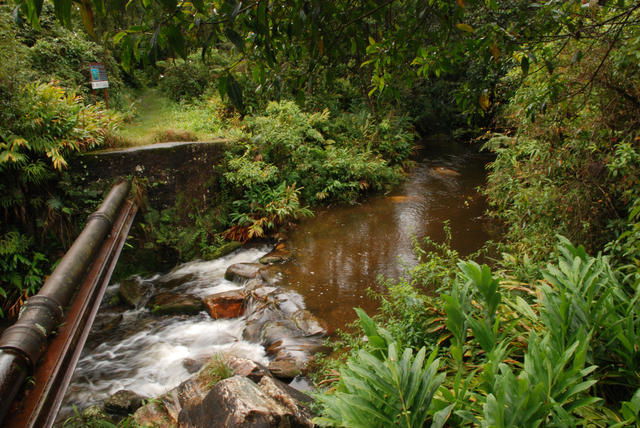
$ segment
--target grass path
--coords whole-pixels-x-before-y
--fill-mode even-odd
[[[231,128],[228,122],[222,117],[220,100],[214,97],[192,102],[176,102],[164,96],[157,90],[148,89],[141,93],[134,106],[136,111],[133,120],[123,124],[118,131],[115,146],[122,147],[131,147],[171,141],[203,141],[223,137],[232,137],[241,131]]]

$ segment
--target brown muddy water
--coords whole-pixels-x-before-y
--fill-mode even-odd
[[[420,154],[420,159],[406,181],[391,193],[373,198],[360,205],[329,208],[316,213],[315,217],[302,221],[289,235],[287,245],[294,255],[294,260],[283,266],[283,283],[303,295],[307,309],[327,322],[331,329],[342,328],[356,318],[353,307],[361,307],[371,314],[377,309],[375,300],[367,296],[367,288],[382,292],[384,288],[377,279],[381,276],[387,278],[400,278],[408,267],[418,264],[413,249],[414,236],[421,241],[426,235],[439,242],[444,240],[443,223],[448,220],[452,231],[452,245],[463,257],[479,249],[490,236],[490,224],[485,212],[487,204],[476,188],[484,184],[486,173],[485,167],[492,157],[486,153],[478,153],[477,148],[442,142],[438,145],[424,148]]]

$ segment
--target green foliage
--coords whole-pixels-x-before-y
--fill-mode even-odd
[[[485,145],[498,156],[492,166],[486,193],[497,217],[507,225],[509,239],[520,246],[516,252],[529,254],[532,260],[542,259],[553,246],[555,233],[561,233],[595,251],[601,250],[604,244],[623,232],[634,202],[638,197],[639,168],[638,133],[640,89],[638,82],[640,67],[631,60],[639,55],[637,42],[639,35],[637,27],[619,23],[606,28],[594,27],[585,40],[568,37],[535,45],[535,53],[538,69],[526,76],[506,111],[505,125],[512,128],[507,135],[497,135]],[[616,7],[610,5],[594,11],[591,19],[610,22],[637,19],[639,11],[627,3]],[[513,70],[506,80],[523,79],[518,70]],[[605,44],[591,42],[601,39]]]
[[[48,261],[45,255],[34,250],[32,239],[14,230],[6,233],[0,237],[0,295],[3,299],[3,303],[0,309],[0,317],[7,315],[14,317],[19,307],[28,296],[34,295],[42,284],[45,276],[48,272]]]
[[[266,236],[268,231],[273,231],[280,225],[299,218],[311,216],[312,212],[308,208],[301,206],[299,198],[299,189],[292,185],[288,185],[284,182],[274,188],[263,186],[252,187],[245,192],[244,198],[233,202],[234,210],[231,214],[231,219],[235,226],[226,233],[227,237],[238,241],[245,242],[251,239]]]
[[[411,149],[412,136],[407,129],[407,122],[390,117],[375,125],[369,116],[341,115],[336,123],[331,123],[328,110],[315,114],[304,113],[292,100],[268,104],[264,116],[248,116],[245,121],[251,139],[245,143],[242,152],[229,155],[225,180],[244,196],[233,203],[232,221],[235,225],[225,233],[229,239],[244,241],[256,237],[266,236],[267,232],[286,222],[312,213],[301,204],[337,201],[352,202],[367,190],[380,191],[401,180],[402,167],[392,164],[406,162]],[[383,155],[389,156],[388,162]]]
[[[357,421],[372,419],[370,407],[341,394],[351,393],[368,401],[378,396],[372,390],[380,384],[377,376],[384,368],[371,364],[372,358],[385,362],[387,346],[400,340],[412,349],[439,348],[442,385],[434,395],[430,406],[421,417],[421,425],[437,418],[440,425],[501,427],[520,426],[574,426],[588,423],[594,426],[622,426],[637,421],[638,349],[632,347],[640,321],[637,312],[637,278],[631,275],[621,276],[604,256],[590,257],[583,247],[575,247],[566,238],[559,238],[557,259],[538,274],[547,280],[539,286],[539,293],[532,292],[530,286],[512,281],[506,271],[496,276],[488,266],[469,261],[458,263],[456,278],[436,298],[421,294],[413,287],[420,283],[418,278],[406,280],[391,289],[381,317],[388,329],[376,326],[370,318],[360,313],[362,328],[366,335],[376,337],[363,349],[354,349],[347,363],[341,367],[339,380],[322,400],[324,423],[333,426],[358,426]],[[411,333],[412,329],[425,328],[424,340]],[[416,304],[408,305],[402,301],[416,299]],[[406,308],[397,311],[395,303]],[[408,326],[406,330],[398,329],[398,325]]]
[[[215,354],[210,360],[203,369],[199,372],[198,379],[202,384],[206,385],[207,390],[211,388],[220,381],[233,376],[233,369],[229,366],[221,355]]]
[[[0,194],[1,218],[0,237],[2,244],[0,255],[0,284],[3,316],[15,317],[22,301],[37,292],[49,270],[48,262],[58,257],[61,248],[69,245],[75,232],[70,216],[81,214],[87,198],[93,201],[98,195],[75,191],[62,171],[74,153],[100,146],[107,135],[114,132],[120,120],[118,115],[103,110],[101,105],[88,105],[72,91],[66,90],[54,83],[40,83],[33,80],[33,70],[27,67],[32,50],[21,43],[21,38],[8,23],[8,12],[5,6],[0,6],[0,120]],[[85,49],[81,45],[77,50]]]
[[[227,224],[227,202],[220,203],[217,208],[202,207],[195,201],[188,201],[180,194],[175,206],[159,211],[151,209],[145,213],[144,221],[140,226],[143,230],[145,245],[159,251],[164,247],[175,249],[178,253],[178,260],[187,261],[197,258],[212,259],[220,256],[237,248],[237,244],[227,241],[221,234]]]
[[[362,349],[347,362],[340,372],[340,381],[332,395],[317,396],[323,406],[323,416],[314,419],[314,423],[324,426],[367,427],[385,427],[395,425],[406,427],[422,427],[427,416],[431,400],[444,378],[444,374],[437,374],[440,363],[434,351],[425,361],[426,349],[422,347],[415,356],[410,348],[406,348],[401,354],[396,343],[388,343],[378,335],[377,327],[364,312],[359,312],[362,326],[369,339],[372,350]],[[431,426],[443,426],[435,424]]]
[[[401,176],[401,168],[392,166],[377,153],[375,147],[369,147],[353,137],[353,132],[365,140],[367,134],[361,130],[348,128],[354,121],[343,121],[338,125],[331,126],[328,111],[312,114],[303,113],[295,103],[291,102],[270,103],[263,116],[247,118],[245,122],[251,134],[251,143],[247,144],[240,160],[231,160],[229,164],[231,171],[226,176],[229,181],[247,187],[267,182],[281,182],[296,183],[301,186],[303,200],[312,204],[322,200],[352,201],[362,192],[368,189],[379,190],[385,189],[389,184],[397,183]],[[410,139],[403,128],[406,124],[397,124],[397,134],[387,129],[392,125],[387,124],[378,137],[380,149],[389,152],[398,149],[394,161],[401,162],[407,159]]]
[[[160,89],[173,100],[189,99],[201,96],[212,83],[213,77],[208,66],[199,61],[197,58],[190,58],[185,61],[180,60],[166,65],[163,69],[159,84]]]

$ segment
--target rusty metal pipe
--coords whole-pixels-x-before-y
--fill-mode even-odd
[[[5,417],[12,402],[27,376],[31,373],[46,348],[48,337],[63,320],[64,310],[70,302],[79,284],[105,238],[110,231],[115,218],[130,191],[130,182],[124,181],[114,186],[97,211],[89,216],[85,227],[44,285],[38,294],[30,298],[22,309],[18,321],[4,332],[0,338],[0,423]]]

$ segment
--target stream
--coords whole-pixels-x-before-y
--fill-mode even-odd
[[[326,208],[289,231],[285,245],[293,255],[293,260],[278,266],[278,285],[290,291],[288,298],[328,324],[329,332],[342,327],[356,318],[353,307],[362,307],[369,313],[375,312],[376,302],[367,296],[367,288],[383,291],[377,277],[399,278],[407,268],[418,263],[413,251],[413,241],[428,236],[439,242],[444,238],[443,223],[448,220],[452,231],[452,246],[463,256],[478,250],[489,237],[489,222],[484,213],[486,205],[476,189],[485,179],[484,165],[492,159],[467,147],[448,143],[422,150],[419,161],[405,182],[390,194],[377,196],[360,205]],[[111,284],[108,289],[98,316],[74,374],[58,418],[58,423],[73,414],[73,405],[80,409],[102,402],[110,395],[121,389],[130,389],[145,397],[156,397],[181,383],[199,367],[198,363],[218,352],[228,352],[268,365],[269,358],[263,345],[244,340],[243,332],[248,313],[236,319],[214,320],[204,311],[196,315],[155,316],[144,305],[121,312],[108,305],[118,291],[119,284]],[[236,263],[256,262],[271,250],[272,246],[263,245],[240,249],[229,255],[212,261],[196,261],[180,265],[167,274],[135,279],[141,286],[147,298],[160,290],[202,296],[243,287],[223,278],[227,267]]]

